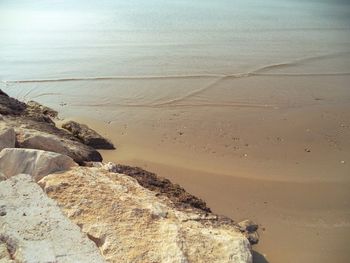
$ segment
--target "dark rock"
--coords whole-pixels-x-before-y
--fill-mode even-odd
[[[86,125],[77,123],[78,122],[72,121],[68,121],[62,125],[62,127],[72,133],[72,135],[79,139],[82,142],[86,145],[90,146],[96,149],[115,149],[114,145],[107,139],[103,137],[95,131],[90,128]]]
[[[5,115],[18,115],[24,112],[26,108],[26,104],[8,96],[8,95],[1,90],[0,91],[0,114]]]

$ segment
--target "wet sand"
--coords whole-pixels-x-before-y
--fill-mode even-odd
[[[350,255],[346,241],[350,234],[350,130],[350,94],[348,86],[350,75],[337,72],[329,74],[303,74],[286,70],[280,73],[280,66],[273,68],[273,74],[252,75],[239,77],[195,76],[163,78],[102,80],[94,81],[67,81],[57,87],[55,83],[22,83],[20,87],[8,85],[4,88],[5,92],[23,99],[34,99],[59,111],[64,118],[77,120],[87,124],[112,140],[117,146],[117,151],[102,151],[105,160],[143,167],[182,185],[188,191],[204,199],[214,211],[237,220],[251,218],[260,224],[261,242],[254,247],[256,262],[347,262]]]

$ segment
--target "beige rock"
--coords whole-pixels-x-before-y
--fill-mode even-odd
[[[79,142],[66,139],[66,138],[32,129],[16,128],[18,145],[20,148],[24,148],[37,149],[41,150],[54,152],[69,156],[78,163],[91,160],[97,161],[101,161],[103,159],[98,152],[92,148],[85,145]]]
[[[64,216],[55,202],[47,197],[39,186],[32,180],[31,175],[22,175],[14,176],[7,180],[0,183],[0,206],[2,210],[0,218],[0,262],[10,262],[11,258],[15,262],[38,263],[45,263],[52,262],[61,263],[92,262],[105,262],[94,243],[84,234],[80,231],[79,227],[74,224]]]
[[[157,194],[140,186],[135,179],[125,175],[109,172],[102,168],[77,167],[70,171],[60,174],[46,176],[39,182],[50,197],[57,201],[65,214],[74,222],[79,225],[82,229],[96,244],[100,249],[102,254],[108,262],[206,262],[233,262],[237,263],[252,262],[251,249],[249,242],[236,227],[226,224],[219,224],[215,215],[201,213],[194,209],[190,210],[178,210],[169,198]]]
[[[12,176],[23,173],[32,175],[35,181],[39,180],[46,175],[53,173],[67,170],[77,165],[70,157],[60,154],[52,152],[48,152],[39,150],[28,149],[10,148],[4,148],[0,153],[0,171],[6,178],[10,178]]]

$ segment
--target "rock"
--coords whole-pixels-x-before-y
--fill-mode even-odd
[[[0,217],[0,262],[23,262],[34,263],[55,262],[59,263],[92,262],[105,262],[94,243],[84,234],[80,231],[79,227],[75,225],[68,219],[64,216],[55,202],[47,197],[42,190],[32,179],[30,175],[26,175],[20,174],[0,183],[0,207],[6,210],[6,214]]]
[[[251,220],[247,219],[247,220],[242,221],[237,224],[240,228],[242,231],[246,231],[252,233],[250,232],[254,232],[258,230],[258,225]]]
[[[0,181],[6,180],[7,178],[1,171],[0,174]]]
[[[52,125],[56,125],[55,124],[52,119],[52,118],[56,118],[58,116],[58,112],[48,107],[44,106],[37,102],[33,101],[29,101],[26,105],[26,109],[24,113],[27,117],[31,118],[37,121],[44,122],[48,123]]]
[[[258,225],[252,221],[247,219],[247,220],[242,221],[237,224],[242,233],[244,233],[244,234],[252,245],[257,244],[259,241],[259,236],[257,232],[258,228]]]
[[[142,169],[138,167],[133,167],[125,165],[115,164],[110,162],[102,165],[95,164],[94,167],[101,167],[110,172],[120,173],[127,175],[136,179],[140,185],[152,191],[156,191],[159,195],[163,195],[170,199],[179,209],[193,208],[201,210],[205,212],[211,212],[210,208],[206,204],[204,201],[192,195],[187,192],[180,186],[176,184],[171,183],[171,181],[165,178],[160,177],[153,173]]]
[[[252,233],[247,233],[245,234],[250,243],[250,244],[254,245],[258,243],[259,241],[259,237],[260,239],[258,232],[250,232]]]
[[[7,244],[0,239],[0,263],[15,263],[14,259],[13,261],[12,259],[9,251],[8,248]]]
[[[86,125],[77,123],[78,122],[72,121],[68,121],[62,125],[62,127],[70,132],[83,143],[96,149],[115,149],[114,145],[107,139],[103,137],[95,131],[90,128]]]
[[[8,178],[21,173],[29,174],[33,176],[34,180],[38,181],[39,180],[46,175],[53,173],[67,170],[77,165],[70,157],[56,153],[30,149],[6,148],[0,152],[0,171]]]
[[[102,168],[77,167],[72,170],[61,174],[49,175],[42,179],[39,183],[51,198],[57,201],[63,212],[85,232],[88,236],[100,248],[101,253],[108,262],[206,262],[232,262],[239,263],[252,262],[251,248],[248,239],[233,225],[219,223],[217,216],[195,209],[179,210],[170,199],[165,196],[149,190],[139,185],[136,179],[126,175],[111,173]]]
[[[0,90],[0,114],[5,114],[3,119],[1,122],[8,128],[14,128],[17,135],[17,147],[30,148],[56,152],[72,157],[79,164],[90,161],[102,161],[102,156],[93,148],[82,143],[70,133],[65,130],[57,128],[51,118],[57,116],[57,112],[36,102],[31,101],[26,104],[11,98]]]
[[[55,118],[58,116],[58,112],[50,108],[39,103],[35,101],[29,101],[28,103],[27,101],[27,106],[26,111],[30,114],[38,114],[38,113],[49,116],[53,118]]]
[[[26,107],[25,103],[21,102],[16,99],[10,97],[0,89],[0,114],[5,115],[18,115],[22,113],[26,108]]]
[[[0,151],[5,148],[14,148],[15,146],[16,140],[16,136],[15,131],[12,127],[8,127],[4,125],[4,122],[1,122],[0,125]]]
[[[36,130],[28,129],[17,129],[17,143],[18,147],[23,148],[37,149],[41,150],[54,152],[69,156],[76,162],[80,164],[86,161],[102,161],[101,155],[94,149],[79,142],[71,140]]]

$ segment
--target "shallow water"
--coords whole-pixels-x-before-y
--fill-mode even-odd
[[[98,78],[108,76],[151,76],[221,74],[226,75],[249,72],[273,64],[289,63],[293,60],[327,55],[350,51],[350,3],[346,1],[330,1],[270,0],[262,2],[257,0],[220,1],[198,0],[187,1],[179,0],[88,1],[27,1],[23,0],[13,1],[1,0],[0,5],[0,80],[87,78]]]

